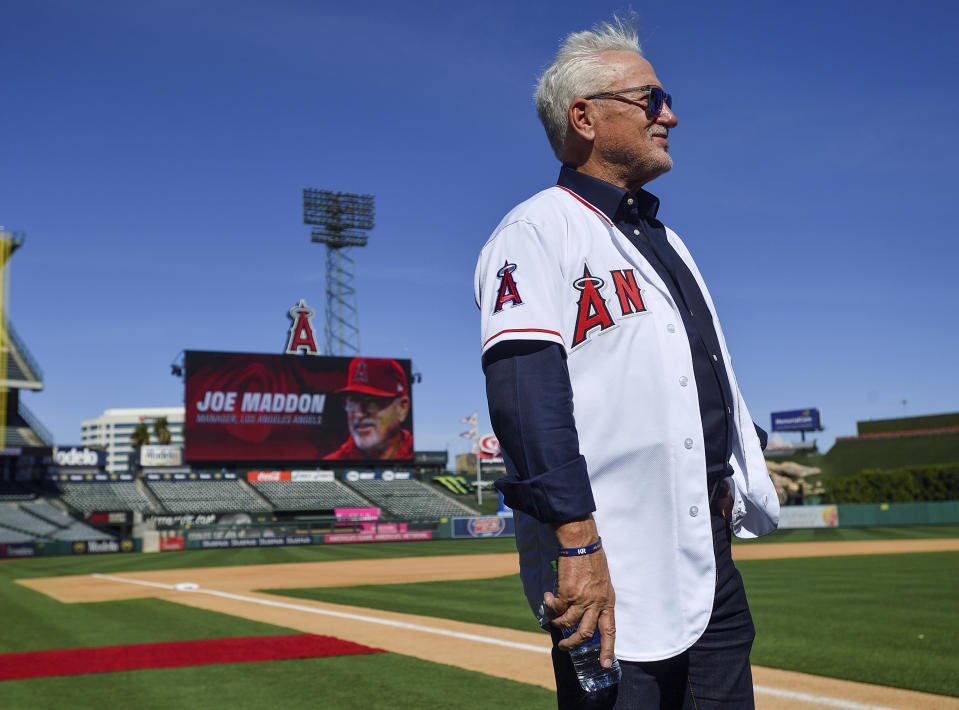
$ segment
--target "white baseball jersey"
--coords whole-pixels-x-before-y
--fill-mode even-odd
[[[505,340],[548,340],[565,348],[573,394],[574,418],[596,505],[594,516],[605,548],[616,597],[617,657],[630,661],[662,660],[682,652],[694,643],[706,628],[712,609],[716,574],[706,482],[703,429],[691,353],[681,314],[657,272],[600,210],[558,185],[543,191],[513,209],[501,222],[481,252],[475,275],[475,299],[481,310],[483,351]],[[734,400],[734,421],[731,487],[734,491],[733,528],[739,537],[754,537],[773,531],[778,523],[779,506],[752,421],[740,393],[711,298],[686,247],[673,231],[666,229],[669,242],[692,271],[712,314]],[[541,529],[526,542],[536,546],[542,563],[555,556],[555,537]],[[524,580],[531,605],[538,605],[542,591]],[[521,554],[523,568],[531,566]]]

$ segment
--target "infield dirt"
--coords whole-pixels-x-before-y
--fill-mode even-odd
[[[542,633],[517,631],[493,626],[283,597],[255,591],[266,588],[300,588],[489,578],[518,573],[516,554],[495,554],[262,565],[135,572],[121,575],[87,575],[17,580],[66,604],[150,597],[242,617],[310,633],[328,635],[406,655],[554,689],[547,636]],[[820,710],[827,707],[858,708],[862,710],[959,710],[959,699],[753,666],[757,705],[760,710]],[[736,559],[750,559],[959,550],[959,539],[924,539],[920,540],[735,545],[733,551]]]

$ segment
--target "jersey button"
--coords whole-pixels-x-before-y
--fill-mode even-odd
[[[688,378],[685,376],[681,376],[679,379],[679,383],[682,387],[686,387],[688,384]]]
[[[636,229],[634,229],[633,232],[635,236],[639,236],[641,234],[640,230]]]
[[[699,510],[697,506],[694,505],[689,508],[689,513],[690,517],[696,517],[698,514]]]
[[[666,328],[669,333],[674,333],[675,331],[675,325],[671,323],[667,324]]]
[[[628,198],[627,200],[627,204],[631,206],[634,204],[634,199],[632,198]]]
[[[693,440],[692,438],[688,438],[684,440],[684,445],[686,449],[691,449],[693,446]]]
[[[718,362],[718,356],[715,354],[712,355],[713,360]]]

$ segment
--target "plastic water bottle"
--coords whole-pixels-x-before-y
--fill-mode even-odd
[[[580,686],[587,692],[595,692],[619,683],[621,676],[621,669],[618,660],[614,657],[611,666],[607,668],[602,667],[600,663],[601,635],[597,627],[591,639],[580,646],[570,651],[571,658]],[[567,630],[563,628],[563,635],[568,638],[576,629]]]
[[[615,656],[610,668],[603,668],[600,662],[601,635],[597,626],[591,639],[569,652],[579,684],[588,693],[596,692],[619,683],[621,678],[621,667]],[[551,627],[550,622],[554,616],[544,603],[540,605],[538,616],[540,623],[547,630]],[[567,638],[575,632],[575,629],[562,629],[563,636]]]

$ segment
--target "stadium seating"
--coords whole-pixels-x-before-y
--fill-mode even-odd
[[[144,513],[153,513],[160,512],[139,488],[136,482],[112,482],[108,483],[59,483],[62,492],[61,500],[74,509],[83,512],[100,512],[133,511]]]
[[[270,502],[276,510],[313,511],[331,511],[336,508],[349,507],[367,507],[371,504],[355,492],[337,481],[282,481],[276,482],[254,481],[249,484]]]
[[[21,426],[6,426],[4,432],[5,436],[6,446],[11,447],[25,447],[44,446],[44,441],[37,436],[29,427]]]
[[[12,529],[0,524],[0,544],[22,543],[27,542],[33,542],[37,540],[35,536],[26,534]]]
[[[41,501],[22,503],[20,508],[60,528],[53,535],[54,539],[63,540],[100,540],[115,539],[112,535],[105,533],[67,515],[49,503]]]
[[[211,481],[200,480],[180,481],[146,481],[147,485],[168,513],[209,513],[270,511],[270,507],[239,480],[230,479]]]
[[[99,531],[64,514],[48,503],[37,502],[35,503],[25,503],[20,506],[10,503],[0,503],[0,527],[4,528],[4,532],[11,530],[26,535],[28,539],[19,541],[65,540],[69,541],[115,539],[110,535]]]
[[[476,511],[450,499],[417,480],[399,480],[387,481],[375,479],[371,480],[347,481],[349,486],[393,517],[404,518],[435,519],[443,517],[476,515]]]
[[[21,509],[14,503],[2,503],[0,507],[0,524],[13,529],[41,539],[52,539],[52,533],[59,529],[56,525],[35,516]]]

